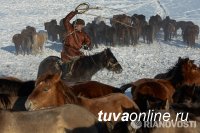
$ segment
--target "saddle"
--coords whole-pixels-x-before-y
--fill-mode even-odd
[[[61,67],[63,75],[62,73],[62,79],[64,79],[69,76],[72,76],[72,71],[75,63],[80,57],[81,56],[76,56],[71,59],[67,61],[62,63]]]

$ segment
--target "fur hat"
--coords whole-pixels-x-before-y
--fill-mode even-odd
[[[78,25],[85,25],[85,21],[81,19],[76,19],[73,23],[74,26],[75,24]]]

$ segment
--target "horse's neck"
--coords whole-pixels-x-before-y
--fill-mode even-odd
[[[174,73],[171,72],[170,77],[168,79],[174,87],[175,88],[179,87],[178,86],[182,85],[183,81],[184,83],[184,78],[182,74],[181,76],[181,72],[177,71],[172,72]]]
[[[60,82],[61,88],[62,94],[63,94],[65,99],[65,103],[72,104],[77,104],[78,101],[77,98],[66,84],[62,81]]]
[[[84,60],[88,62],[86,63],[88,66],[89,67],[86,66],[89,71],[90,71],[90,75],[93,75],[97,72],[105,67],[104,61],[105,62],[103,59],[104,59],[102,53],[99,53],[91,56],[83,57],[87,59]]]
[[[98,70],[97,71],[106,67],[105,61],[106,63],[106,56],[105,58],[102,52],[100,53],[96,54],[92,56],[91,57],[90,59],[91,61]]]

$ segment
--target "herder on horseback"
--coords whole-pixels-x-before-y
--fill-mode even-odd
[[[91,41],[90,37],[83,31],[85,24],[84,20],[80,19],[76,19],[71,25],[70,21],[75,15],[80,14],[77,9],[76,11],[71,11],[63,20],[64,26],[67,32],[66,36],[65,37],[64,42],[63,49],[61,53],[61,58],[63,62],[70,61],[77,57],[84,55],[80,50],[82,47],[86,48],[90,47]]]

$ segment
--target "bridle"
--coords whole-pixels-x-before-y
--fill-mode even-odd
[[[113,64],[110,60],[108,61],[107,62],[105,66],[108,67],[110,66],[112,69],[113,71],[113,68],[117,66],[118,65],[120,64],[118,62],[114,63]],[[100,66],[94,61],[93,57],[89,54],[89,56],[94,64],[98,67]],[[106,57],[107,59],[107,54]]]
[[[107,67],[111,66],[112,69],[118,65],[120,64],[118,62],[114,63],[113,63],[110,61],[107,62]]]

